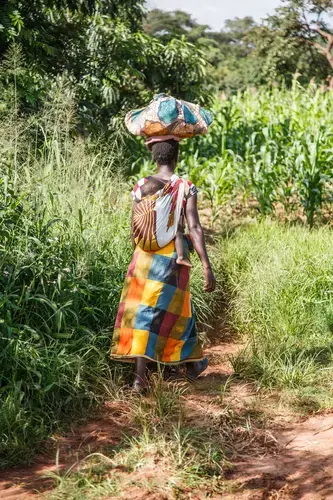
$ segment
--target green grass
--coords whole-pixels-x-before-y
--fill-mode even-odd
[[[130,184],[125,181],[122,171],[123,149],[115,141],[108,151],[96,152],[97,148],[76,138],[74,133],[75,113],[71,91],[63,87],[56,92],[52,106],[47,104],[43,115],[22,121],[18,114],[0,117],[0,387],[0,467],[31,460],[46,438],[68,422],[87,414],[87,408],[102,402],[117,390],[114,380],[115,366],[109,361],[109,352],[114,322],[124,278],[132,253],[130,238]],[[202,300],[202,278],[195,272],[193,291],[200,321],[208,323],[216,299]],[[126,365],[119,369],[127,376],[132,370]]]
[[[332,404],[332,399],[326,396],[331,390],[330,381],[333,369],[333,324],[332,320],[333,302],[333,240],[330,228],[310,230],[300,226],[282,226],[275,223],[266,222],[239,229],[226,239],[221,241],[220,251],[224,264],[227,286],[230,296],[231,317],[234,328],[248,339],[248,346],[232,360],[235,371],[242,376],[255,379],[265,386],[285,388],[303,393],[309,392],[309,388],[317,387],[317,391],[323,391],[322,402],[324,406]]]

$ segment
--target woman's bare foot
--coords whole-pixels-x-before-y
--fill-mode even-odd
[[[134,392],[139,393],[141,393],[145,391],[148,387],[148,382],[146,378],[144,380],[140,378],[136,377],[133,383],[133,384],[132,388]]]
[[[176,261],[177,264],[186,266],[192,268],[192,265],[188,259],[182,257],[178,257]]]

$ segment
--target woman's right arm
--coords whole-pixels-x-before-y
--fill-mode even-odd
[[[205,291],[210,292],[214,291],[216,285],[216,281],[211,266],[207,252],[204,235],[200,221],[197,206],[197,196],[196,194],[188,198],[186,205],[186,218],[192,243],[200,259],[203,266],[205,281]]]

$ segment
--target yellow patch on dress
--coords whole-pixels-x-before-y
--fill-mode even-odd
[[[173,353],[171,354],[169,359],[171,363],[172,362],[176,362],[180,360],[181,356],[181,351],[184,344],[184,342],[179,340],[175,345]]]
[[[149,337],[149,332],[145,330],[139,330],[135,329],[133,330],[133,334],[132,345],[130,355],[139,355],[145,352],[146,350],[147,345]]]
[[[163,287],[163,283],[161,282],[151,280],[147,279],[145,285],[144,291],[141,300],[141,304],[144,305],[148,306],[155,307]]]
[[[162,248],[156,251],[154,254],[163,255],[171,257],[174,252],[175,248],[175,243],[173,239],[169,244]]]

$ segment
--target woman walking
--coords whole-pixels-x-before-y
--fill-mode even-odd
[[[135,361],[136,365],[134,388],[139,391],[147,387],[147,379],[146,366],[148,361],[171,365],[186,363],[188,377],[196,378],[207,368],[208,360],[204,356],[196,331],[195,316],[190,294],[190,271],[189,254],[192,243],[202,263],[205,281],[204,290],[211,293],[215,288],[215,280],[207,253],[197,208],[197,188],[190,182],[180,178],[174,174],[178,158],[179,143],[176,137],[168,139],[155,137],[149,140],[149,148],[157,165],[157,173],[138,182],[132,192],[133,201],[132,222],[132,240],[135,251],[126,276],[116,321],[112,344],[111,357],[123,361]],[[184,234],[185,222],[189,231],[189,238]]]

